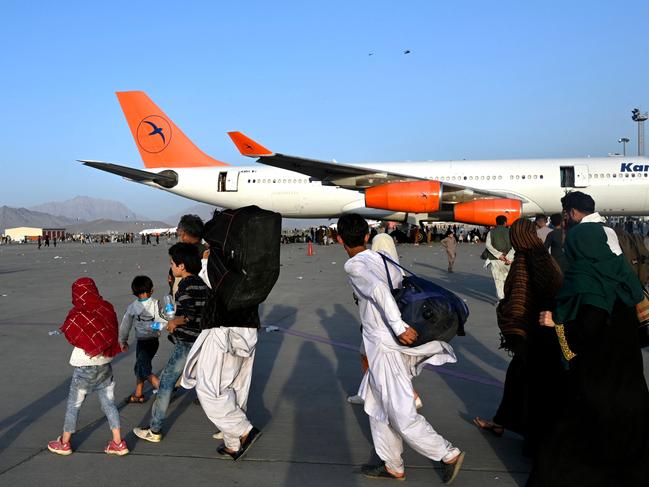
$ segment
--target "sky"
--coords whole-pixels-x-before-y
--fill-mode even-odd
[[[137,213],[160,219],[195,203],[82,166],[76,159],[101,160],[140,168],[142,163],[114,93],[125,90],[144,90],[205,153],[236,166],[255,162],[240,155],[225,132],[240,130],[274,151],[341,162],[601,156],[622,150],[616,139],[629,136],[628,154],[636,151],[637,128],[630,118],[631,108],[649,109],[649,39],[646,34],[649,2],[570,1],[354,1],[126,2],[57,2],[4,0],[0,5],[0,166],[4,170],[0,205],[24,207],[81,195],[120,200]]]

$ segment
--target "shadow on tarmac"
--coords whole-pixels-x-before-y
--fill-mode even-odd
[[[71,377],[71,376],[34,401],[28,404],[16,413],[0,421],[0,431],[4,431],[0,436],[0,444],[3,448],[7,448],[22,434],[25,429],[45,415],[54,408],[56,408],[67,399],[69,391]],[[105,416],[102,416],[101,420],[96,421],[85,427],[78,429],[74,435],[72,440],[75,450],[87,435],[79,434],[87,430],[93,431],[100,425],[107,422]],[[116,358],[112,361],[112,364],[117,364],[129,354],[118,354]],[[60,416],[61,420],[61,432],[63,425],[63,420],[65,413],[65,409],[63,409]],[[119,410],[125,404],[117,404]]]

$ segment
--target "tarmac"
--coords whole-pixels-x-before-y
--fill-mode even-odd
[[[236,463],[218,458],[216,451],[221,442],[210,437],[215,429],[195,402],[195,392],[180,390],[169,409],[161,444],[148,443],[133,436],[132,427],[148,424],[152,399],[141,405],[124,403],[134,387],[134,347],[112,361],[123,434],[132,453],[124,457],[109,457],[102,452],[111,435],[95,394],[86,399],[79,416],[78,429],[72,440],[74,454],[65,458],[50,453],[45,446],[61,432],[72,368],[68,363],[71,347],[62,335],[48,335],[59,327],[71,306],[70,284],[79,276],[94,277],[102,295],[115,306],[119,319],[132,298],[129,285],[135,274],[148,274],[157,285],[156,298],[165,293],[168,264],[167,248],[172,242],[161,241],[159,247],[136,244],[66,244],[39,250],[33,245],[0,245],[0,370],[4,371],[0,407],[0,485],[128,486],[141,484],[198,486],[219,484],[247,486],[369,486],[378,483],[360,476],[360,465],[377,460],[373,452],[368,420],[361,407],[348,404],[345,397],[355,392],[361,378],[358,349],[360,342],[358,315],[343,268],[347,256],[340,245],[315,246],[315,256],[306,257],[306,244],[283,245],[280,279],[262,307],[262,322],[248,409],[250,419],[264,433],[244,458]],[[423,371],[414,384],[425,405],[421,411],[438,432],[467,453],[463,468],[453,486],[523,486],[531,465],[521,453],[521,438],[508,432],[501,438],[480,432],[470,421],[476,415],[491,417],[499,403],[509,356],[500,349],[495,316],[495,291],[490,272],[482,268],[482,245],[459,244],[455,274],[446,273],[446,257],[440,245],[402,245],[397,248],[404,266],[453,290],[466,300],[471,311],[466,336],[452,340],[459,363]],[[440,466],[405,446],[407,485],[441,485]],[[171,345],[163,336],[153,367],[160,371],[169,356]]]

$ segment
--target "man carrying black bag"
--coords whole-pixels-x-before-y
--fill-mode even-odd
[[[436,365],[457,362],[452,347],[445,342],[431,341],[412,348],[405,346],[414,343],[418,336],[416,331],[403,321],[399,308],[391,292],[386,272],[390,272],[390,280],[398,287],[402,277],[395,266],[387,267],[379,253],[365,249],[369,236],[368,223],[358,214],[347,214],[338,219],[338,242],[342,244],[350,258],[344,266],[358,301],[364,346],[367,353],[369,368],[359,391],[364,403],[364,410],[368,414],[374,447],[382,463],[378,465],[365,465],[361,470],[364,476],[374,479],[404,479],[405,475],[402,454],[404,440],[417,452],[435,461],[441,461],[443,469],[443,481],[448,484],[454,480],[458,473],[465,454],[436,432],[423,416],[417,414],[412,378],[420,372],[426,363]]]
[[[246,408],[249,391],[260,323],[258,305],[265,300],[279,276],[279,253],[281,226],[281,215],[251,206],[235,210],[228,210],[218,213],[205,225],[204,239],[210,246],[210,250],[205,252],[200,276],[211,289],[201,323],[202,331],[189,353],[180,384],[186,388],[194,387],[202,407],[208,417],[222,433],[224,442],[217,450],[219,454],[238,461],[262,433],[247,419]]]

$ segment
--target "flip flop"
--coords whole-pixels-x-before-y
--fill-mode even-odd
[[[484,420],[478,417],[473,419],[473,424],[482,430],[490,432],[497,437],[502,437],[504,433],[505,428],[494,423],[489,421]]]
[[[139,396],[132,394],[127,398],[126,402],[130,404],[140,404],[145,403],[147,399],[143,396]]]
[[[245,441],[241,445],[240,449],[236,452],[232,452],[227,449],[223,443],[218,449],[217,447],[217,453],[224,457],[229,456],[233,461],[237,461],[245,455],[249,449],[256,441],[262,434],[260,430],[255,427],[253,427],[248,434]]]

